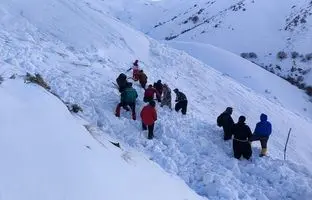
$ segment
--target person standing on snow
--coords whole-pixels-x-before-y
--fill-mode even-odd
[[[234,157],[239,160],[242,155],[245,159],[247,159],[248,161],[252,154],[251,144],[250,144],[249,140],[252,136],[252,133],[248,125],[245,124],[245,120],[246,120],[245,116],[240,116],[239,119],[238,123],[234,124],[232,128],[233,136],[234,134],[233,143],[233,147]]]
[[[133,72],[133,78],[131,78],[135,81],[138,81],[139,79],[139,72],[140,70],[138,64],[138,60],[134,60],[136,61],[134,62],[132,67],[127,70],[127,72],[131,70],[132,68]]]
[[[161,102],[161,97],[163,90],[163,83],[162,85],[161,80],[159,80],[155,83],[154,83],[153,87],[155,88],[157,92],[156,97],[158,102]]]
[[[136,120],[136,111],[135,113],[136,98],[139,96],[134,88],[132,88],[132,83],[128,83],[128,87],[121,93],[121,97],[120,102],[117,106],[116,108],[115,115],[116,117],[120,117],[120,110],[122,106],[125,110],[129,111],[128,105],[129,106],[132,112],[132,119],[135,120]]]
[[[225,111],[221,114],[218,116],[217,120],[217,124],[219,127],[223,127],[224,135],[224,140],[226,141],[232,139],[232,129],[231,131],[233,124],[234,126],[234,122],[231,116],[233,109],[231,107],[227,107]]]
[[[266,115],[262,113],[260,116],[260,122],[257,123],[255,128],[254,133],[250,140],[251,142],[254,141],[260,141],[262,149],[260,154],[259,156],[261,157],[267,155],[267,143],[269,139],[269,137],[272,132],[272,126],[270,122],[266,120],[268,119],[267,115]]]
[[[138,74],[138,78],[142,88],[145,89],[147,82],[147,77],[145,73],[144,74],[143,70],[140,70]]]
[[[128,84],[127,77],[124,73],[121,73],[116,80],[118,87],[120,93],[122,93],[126,88]]]
[[[151,101],[154,100],[154,95],[155,93],[157,97],[157,90],[150,84],[146,90],[145,88],[144,97],[143,101],[146,103]]]
[[[176,98],[175,103],[176,101],[175,108],[175,109],[178,113],[181,108],[183,110],[181,110],[183,115],[186,115],[187,110],[187,106],[188,102],[186,97],[184,93],[180,92],[177,88],[172,91],[174,91],[176,95]]]
[[[171,91],[167,84],[163,84],[163,98],[161,102],[161,105],[159,106],[164,107],[162,106],[167,105],[170,109],[171,110],[172,110],[171,99]]]
[[[143,130],[147,130],[148,128],[148,139],[153,139],[154,135],[153,130],[154,132],[154,126],[155,122],[157,119],[157,113],[155,108],[155,104],[156,104],[154,100],[151,100],[148,105],[144,106],[140,114],[142,119],[142,128]]]

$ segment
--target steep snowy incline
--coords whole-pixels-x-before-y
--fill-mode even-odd
[[[0,153],[2,160],[0,168],[0,193],[2,199],[18,200],[22,199],[29,200],[52,200],[69,199],[82,200],[91,199],[95,200],[106,199],[114,199],[118,200],[135,199],[141,200],[152,199],[156,200],[163,199],[174,199],[179,200],[184,199],[195,200],[203,199],[190,190],[180,179],[169,175],[146,158],[137,153],[120,150],[104,139],[99,144],[82,125],[81,120],[77,121],[70,114],[63,103],[55,97],[37,86],[24,84],[21,80],[3,82],[0,88],[1,99],[0,104],[1,115],[0,120]]]
[[[176,42],[185,42],[192,43],[211,44],[220,48],[225,49],[253,62],[265,69],[283,78],[305,92],[312,96],[312,77],[311,73],[312,55],[312,42],[311,38],[312,26],[312,2],[307,0],[290,0],[286,1],[280,0],[273,1],[267,0],[236,0],[232,1],[198,0],[188,1],[166,0],[155,2],[138,0],[130,1],[118,0],[119,4],[100,1],[89,1],[90,4],[100,10],[105,9],[107,3],[112,13],[123,21],[132,25],[138,29],[159,40],[168,40]],[[200,57],[204,53],[196,51],[190,54],[196,57]],[[185,51],[190,52],[194,47],[183,45]],[[299,95],[295,98],[300,99]]]
[[[182,36],[176,40],[171,40],[168,44],[174,47],[187,52],[191,55],[201,60],[210,66],[226,74],[233,76],[237,80],[247,86],[261,93],[274,98],[288,109],[308,117],[312,117],[310,98],[301,90],[295,88],[298,86],[292,86],[285,81],[278,77],[275,77],[256,66],[236,57],[232,54],[228,54],[232,58],[238,60],[241,67],[233,67],[235,60],[223,59],[224,54],[221,53],[225,51],[215,49],[210,51],[211,46],[205,43],[209,43],[217,45],[238,54],[243,52],[256,51],[259,57],[252,60],[265,68],[285,78],[292,77],[294,81],[308,85],[312,83],[309,73],[310,62],[304,63],[300,63],[299,54],[297,59],[276,60],[276,53],[284,48],[287,35],[278,30],[280,25],[284,22],[287,13],[295,2],[291,1],[284,3],[280,0],[275,2],[263,2],[257,1],[253,3],[249,1],[235,1],[231,2],[215,1],[201,1],[203,0],[182,2],[174,0],[170,0],[157,2],[143,1],[135,1],[131,2],[122,0],[112,2],[92,1],[88,1],[88,5],[94,9],[105,11],[113,15],[143,31],[147,31],[148,27],[158,15],[161,18],[169,18],[169,15],[173,19],[154,28],[148,34],[157,39],[163,39],[165,34],[169,34],[170,30],[179,32],[192,26],[192,22],[185,24],[182,22],[177,25],[177,21],[186,20],[189,16],[198,15],[217,15],[219,11],[228,7],[232,7],[218,17],[225,18],[223,23],[227,23],[236,28],[231,30],[222,25],[204,34],[199,34],[197,29],[184,34],[192,36]],[[298,36],[301,44],[310,47],[309,42],[304,42],[307,38],[306,34]],[[201,40],[191,34],[201,35],[206,39]],[[249,18],[262,22],[257,24],[254,29],[255,23]],[[262,10],[266,10],[267,14],[264,19],[260,17],[264,15]],[[267,76],[270,76],[271,83],[267,81],[263,83]],[[267,20],[273,16],[278,16],[276,20]],[[196,13],[201,7],[203,10],[200,14]],[[300,48],[304,52],[308,52],[309,49]],[[236,7],[241,9],[239,11],[232,11]],[[258,51],[262,52],[271,53],[269,55],[262,54]],[[215,52],[220,52],[221,54],[216,57]],[[284,13],[276,13],[276,10],[280,10]],[[294,41],[291,44],[299,48]],[[298,5],[305,4],[301,0]],[[238,7],[239,2],[244,2]],[[177,9],[169,9],[173,7],[177,7]],[[186,12],[180,15],[174,13],[180,13]],[[257,79],[249,77],[258,77]],[[234,19],[230,18],[234,15]],[[208,22],[207,26],[211,26]],[[294,40],[298,37],[294,36]]]
[[[237,82],[184,53],[165,46],[124,25],[120,22],[79,2],[72,2],[66,11],[72,15],[74,10],[77,15],[98,16],[97,23],[108,27],[105,34],[112,37],[99,38],[100,43],[93,47],[86,43],[82,47],[80,40],[76,46],[75,41],[62,36],[65,30],[54,30],[52,35],[45,31],[52,24],[57,27],[67,27],[62,21],[55,19],[46,24],[39,24],[28,15],[23,18],[13,13],[20,13],[18,7],[21,2],[16,2],[12,5],[5,4],[1,14],[3,21],[0,25],[0,41],[1,69],[6,79],[15,71],[22,76],[26,72],[42,74],[54,92],[65,101],[79,104],[85,111],[80,115],[88,121],[90,126],[103,131],[94,135],[100,140],[108,135],[122,142],[122,147],[131,146],[146,153],[167,171],[178,175],[198,193],[206,196],[210,199],[308,199],[311,195],[311,173],[306,167],[311,167],[312,148],[310,144],[312,137],[310,133],[312,126],[311,120],[302,117],[278,105]],[[114,115],[114,109],[119,100],[119,93],[112,85],[118,75],[128,69],[134,58],[141,59],[140,64],[149,77],[149,83],[161,79],[173,89],[177,87],[187,95],[189,102],[188,116],[184,116],[157,106],[159,117],[155,129],[156,140],[147,141],[140,129],[140,120],[134,121],[129,119],[129,113],[124,112],[119,120]],[[269,143],[269,151],[270,157],[260,160],[256,154],[259,152],[259,144],[254,144],[255,153],[252,162],[239,162],[231,157],[231,143],[222,143],[221,132],[216,126],[216,117],[228,106],[234,106],[233,118],[236,120],[242,114],[247,116],[247,122],[253,129],[262,112],[266,113],[273,124],[274,130]],[[92,29],[98,30],[94,23],[81,23],[78,19],[76,22],[79,29],[89,30],[89,34],[85,35],[86,41],[96,40],[97,34],[92,34]],[[294,129],[289,145],[287,162],[281,161],[284,145],[289,127]],[[55,0],[45,1],[44,5],[54,13],[65,8]],[[143,91],[135,82],[134,87],[138,90],[137,114],[144,104],[142,100]],[[23,13],[32,13],[32,8],[28,7]],[[75,30],[72,37],[80,34]],[[62,7],[52,7],[51,3]],[[42,15],[42,20],[50,16]]]

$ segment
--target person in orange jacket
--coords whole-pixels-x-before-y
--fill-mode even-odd
[[[157,113],[155,107],[156,104],[154,100],[151,100],[148,105],[144,106],[140,114],[142,119],[142,128],[143,130],[147,130],[148,128],[148,139],[153,139],[154,135],[153,130],[154,132],[154,124],[157,119]]]

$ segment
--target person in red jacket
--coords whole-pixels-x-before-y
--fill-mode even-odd
[[[156,94],[157,96],[158,93],[156,89],[150,84],[146,90],[145,88],[144,97],[143,101],[146,103],[151,101],[154,100],[154,94]]]
[[[155,108],[155,104],[156,104],[154,100],[151,100],[148,105],[144,106],[140,114],[142,119],[142,128],[143,130],[147,130],[148,128],[148,139],[153,139],[154,135],[153,133],[154,129],[154,124],[157,119],[157,113]]]

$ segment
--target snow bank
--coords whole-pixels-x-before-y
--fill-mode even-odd
[[[68,111],[63,103],[55,97],[37,86],[31,85],[26,85],[20,81],[6,81],[0,88],[1,99],[0,104],[0,155],[2,159],[0,167],[0,194],[2,199],[18,200],[23,199],[35,200],[50,199],[75,199],[79,200],[94,199],[114,199],[118,200],[135,199],[178,199],[202,199],[193,192],[178,178],[170,176],[157,166],[143,156],[136,153],[120,150],[105,140],[98,143],[82,125],[76,121]]]

